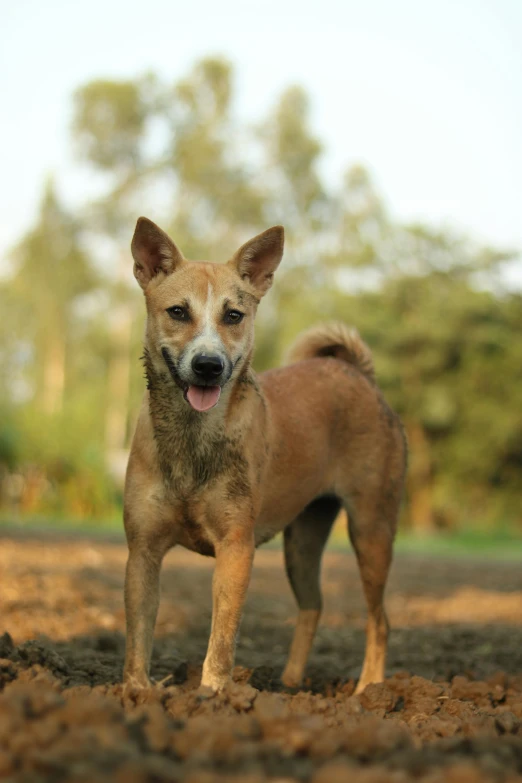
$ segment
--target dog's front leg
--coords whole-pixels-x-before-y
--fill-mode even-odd
[[[212,620],[210,638],[206,657],[204,662],[201,686],[217,691],[221,690],[229,680],[234,662],[236,640],[244,602],[250,578],[255,546],[254,541],[253,523],[231,530],[216,546],[216,563],[212,585],[213,601]]]
[[[150,685],[149,675],[154,631],[159,603],[159,580],[161,563],[167,547],[159,549],[147,546],[145,539],[130,544],[125,580],[125,602],[127,633],[124,672],[124,682],[144,688]]]

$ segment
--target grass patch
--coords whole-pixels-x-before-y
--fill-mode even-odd
[[[395,552],[399,553],[439,557],[474,557],[478,559],[511,560],[522,560],[522,535],[505,528],[486,531],[482,529],[466,528],[458,532],[433,534],[423,536],[400,531],[395,542]],[[0,513],[0,535],[51,535],[68,537],[85,536],[103,539],[107,538],[124,540],[122,515],[118,514],[108,518],[86,519],[65,518],[44,516],[14,516]],[[335,525],[327,549],[336,552],[346,552],[351,550],[346,531],[346,526],[341,520]],[[275,537],[262,548],[277,549],[282,548],[282,534]]]
[[[32,535],[52,534],[68,536],[83,535],[103,538],[124,535],[122,515],[117,515],[106,518],[97,518],[93,519],[62,517],[50,517],[46,515],[38,515],[16,516],[5,514],[0,514],[0,534],[6,535],[13,534]]]
[[[511,560],[522,560],[522,535],[512,530],[502,528],[486,531],[482,529],[467,528],[453,533],[437,533],[425,535],[415,534],[408,531],[399,531],[394,548],[396,553],[415,554],[426,556],[456,557],[460,558],[469,556],[482,559]],[[344,525],[336,525],[329,542],[329,548],[335,551],[341,551],[346,548],[347,536]]]
[[[511,531],[500,530],[492,531],[466,529],[452,534],[439,534],[424,536],[408,534],[400,534],[397,538],[396,550],[402,552],[426,555],[431,554],[451,557],[455,556],[462,557],[469,556],[493,559],[522,560],[522,537]]]

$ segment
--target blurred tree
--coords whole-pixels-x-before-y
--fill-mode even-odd
[[[291,242],[297,240],[301,232],[309,235],[323,226],[325,214],[324,210],[327,199],[326,192],[318,172],[318,163],[322,150],[322,145],[314,136],[309,126],[309,102],[307,94],[301,87],[293,86],[284,92],[270,115],[260,129],[260,137],[265,147],[268,173],[271,187],[271,196],[269,212],[275,221],[283,222],[287,228]]]
[[[264,302],[258,316],[258,338],[256,342],[256,366],[265,367],[281,356],[283,339],[288,327],[293,334],[291,323],[306,312],[307,292],[313,290],[320,296],[315,283],[324,284],[324,271],[317,262],[324,256],[330,240],[331,230],[328,215],[335,210],[335,201],[328,193],[319,173],[319,162],[323,147],[310,126],[310,111],[308,95],[301,87],[294,85],[284,91],[264,122],[257,127],[257,138],[261,146],[261,167],[258,176],[266,192],[265,225],[279,223],[285,226],[285,259],[277,274],[277,284]],[[298,291],[302,298],[298,304],[295,297]]]
[[[113,286],[108,321],[111,347],[107,377],[106,444],[109,460],[119,460],[129,432],[129,413],[133,310],[136,306],[135,285],[129,291],[132,267],[128,248],[135,221],[142,211],[140,203],[145,188],[151,193],[160,192],[171,210],[167,213],[163,209],[156,219],[168,228],[188,256],[216,258],[215,245],[228,247],[230,254],[247,235],[263,225],[261,195],[252,187],[249,169],[240,162],[234,148],[234,127],[231,117],[231,68],[224,60],[209,58],[198,63],[188,76],[170,88],[149,74],[132,82],[95,81],[80,88],[76,93],[73,135],[82,158],[109,178],[105,192],[88,210],[87,224],[111,243],[115,262],[106,285]]]
[[[382,381],[392,401],[402,414],[408,429],[411,451],[408,485],[410,502],[409,513],[412,524],[422,530],[437,524],[453,527],[464,518],[472,521],[474,516],[493,519],[499,496],[494,476],[497,471],[509,517],[514,513],[513,499],[518,494],[517,483],[500,466],[510,443],[515,443],[522,421],[518,390],[522,379],[518,341],[511,338],[517,330],[509,300],[499,301],[490,292],[478,291],[457,274],[434,272],[422,277],[402,277],[390,284],[374,301],[379,310],[380,335],[373,331],[377,355],[383,357]]]
[[[368,171],[361,165],[355,165],[346,172],[339,199],[337,228],[334,247],[335,252],[326,259],[335,267],[350,271],[354,283],[370,279],[373,283],[392,272],[390,254],[393,237],[393,229],[389,222],[383,202],[375,187]]]
[[[97,278],[80,241],[80,227],[60,204],[52,180],[46,183],[36,226],[23,238],[13,252],[13,274],[7,284],[8,293],[16,303],[16,315],[11,323],[20,358],[24,356],[27,369],[26,381],[43,411],[49,415],[62,410],[65,384],[67,342],[74,327],[74,308],[81,297],[93,290],[97,283]]]
[[[128,434],[131,361],[132,310],[136,300],[134,289],[130,288],[131,274],[128,246],[136,216],[135,199],[155,162],[147,156],[146,149],[150,134],[150,126],[158,108],[160,98],[158,81],[152,76],[146,76],[133,81],[118,81],[98,80],[87,84],[77,90],[74,97],[73,137],[81,159],[105,176],[105,190],[99,198],[86,209],[85,224],[95,235],[104,239],[106,259],[103,269],[108,300],[102,304],[107,344],[107,375],[105,415],[105,446],[107,459],[110,469],[121,476],[121,464]]]
[[[145,77],[136,81],[120,81],[96,80],[79,88],[74,95],[74,105],[73,134],[80,157],[121,180],[125,181],[132,171],[143,165],[143,141],[150,112],[155,100],[154,79]]]
[[[481,247],[447,231],[437,231],[418,225],[410,227],[391,223],[366,171],[358,166],[348,172],[332,226],[329,250],[314,264],[282,265],[278,277],[278,323],[263,331],[259,366],[268,366],[302,328],[317,320],[337,318],[356,325],[375,353],[379,382],[406,425],[411,451],[408,478],[408,516],[411,526],[423,533],[437,526],[454,526],[464,515],[497,518],[501,496],[506,515],[513,518],[517,482],[514,478],[522,422],[517,392],[520,382],[519,340],[510,340],[510,333],[521,334],[512,295],[480,289],[479,283],[492,289],[503,265],[514,257],[512,253]],[[476,390],[501,359],[512,384],[500,384],[494,394],[478,397]],[[510,474],[492,480],[507,452]],[[494,428],[504,419],[504,428]]]
[[[264,196],[249,165],[247,152],[248,142],[237,127],[232,115],[232,70],[230,64],[220,58],[207,58],[198,63],[188,75],[173,86],[168,112],[170,133],[166,158],[166,170],[170,173],[173,190],[171,201],[173,207],[170,228],[178,243],[188,257],[222,260],[223,248],[231,254],[251,234],[264,227]]]
[[[74,97],[73,139],[81,160],[90,170],[99,193],[74,220],[60,204],[51,181],[46,188],[37,224],[15,247],[10,275],[0,282],[0,396],[0,502],[27,512],[103,515],[117,502],[115,475],[121,479],[127,448],[143,389],[140,355],[143,325],[141,296],[132,278],[129,244],[137,217],[144,212],[167,229],[188,257],[221,260],[249,236],[278,221],[285,225],[287,238],[285,257],[274,286],[259,312],[256,363],[260,370],[276,364],[297,332],[317,321],[338,318],[357,326],[374,352],[379,384],[406,424],[411,449],[406,521],[419,531],[504,519],[521,523],[519,489],[522,466],[522,297],[503,288],[503,268],[515,255],[479,245],[447,228],[400,224],[389,214],[370,174],[362,165],[351,166],[338,185],[324,182],[319,171],[322,147],[311,126],[308,96],[300,87],[287,88],[256,130],[238,122],[234,109],[233,71],[229,63],[219,58],[204,58],[173,85],[150,74],[131,80],[97,80],[79,88]]]

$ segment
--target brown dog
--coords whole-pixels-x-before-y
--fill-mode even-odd
[[[202,685],[218,691],[228,682],[233,664],[236,638],[256,546],[284,530],[286,570],[300,610],[283,682],[292,687],[300,684],[321,611],[319,577],[321,556],[336,515],[343,504],[349,513],[349,534],[357,556],[369,613],[364,664],[357,691],[384,678],[388,625],[382,602],[404,479],[406,450],[402,427],[375,385],[371,353],[356,333],[341,325],[319,326],[301,337],[291,353],[292,365],[256,376],[251,367],[256,308],[270,285],[283,254],[284,228],[273,227],[244,244],[226,264],[187,261],[169,237],[148,219],[139,218],[132,243],[134,273],[146,296],[147,318],[144,359],[148,383],[130,455],[125,490],[125,526],[129,549],[125,589],[127,636],[124,681],[141,686],[148,685],[153,636],[159,600],[159,571],[166,551],[177,544],[216,558],[213,586],[213,611],[209,645],[203,668]]]

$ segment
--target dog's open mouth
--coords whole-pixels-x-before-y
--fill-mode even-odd
[[[175,364],[166,347],[162,347],[161,352],[164,359],[173,379],[178,387],[182,389],[185,400],[189,403],[193,410],[200,412],[208,411],[218,403],[221,392],[221,386],[210,386],[188,385],[180,379]]]
[[[209,410],[216,405],[219,400],[221,392],[220,386],[205,386],[189,385],[184,394],[185,398],[193,409],[199,412],[204,412]]]

